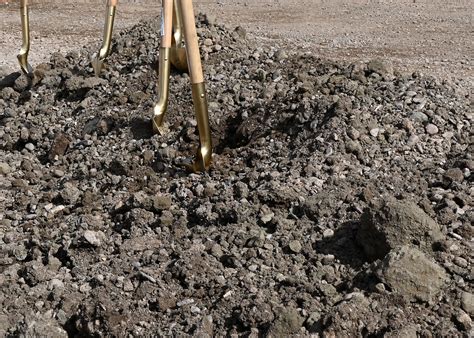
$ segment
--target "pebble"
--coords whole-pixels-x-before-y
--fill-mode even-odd
[[[194,299],[185,299],[181,301],[176,304],[179,307],[181,307],[192,304],[194,303]]]
[[[27,150],[32,151],[36,148],[35,147],[32,143],[27,143],[25,146],[25,147]]]
[[[292,252],[298,254],[296,253],[300,253],[302,249],[302,246],[300,242],[296,240],[294,240],[289,243],[289,247]]]
[[[65,175],[64,171],[59,169],[55,169],[54,171],[53,169],[53,175],[56,177],[60,178],[64,176]]]
[[[468,264],[467,260],[461,257],[455,257],[453,261],[454,261],[455,264],[461,267],[465,268],[469,265]]]
[[[0,162],[0,174],[4,175],[8,175],[11,171],[11,167],[6,163],[4,162]]]
[[[469,315],[462,311],[460,311],[456,316],[456,320],[460,326],[464,331],[468,331],[471,330],[472,326],[472,321]]]
[[[64,288],[64,282],[56,278],[53,278],[49,283],[48,289],[51,290],[55,289],[59,289]]]
[[[428,134],[433,135],[437,134],[439,131],[438,127],[435,125],[430,123],[426,125],[425,129]]]
[[[101,245],[101,241],[99,233],[94,231],[88,230],[86,230],[83,235],[84,239],[90,244],[97,247]]]
[[[334,236],[334,231],[331,229],[328,229],[324,230],[323,234],[323,238],[329,238]]]
[[[425,114],[419,111],[414,111],[412,115],[411,116],[412,119],[416,121],[424,122],[428,121],[429,117]]]
[[[125,282],[123,286],[123,290],[126,292],[129,292],[134,290],[134,286],[132,282],[129,280],[125,281]]]
[[[473,294],[469,292],[463,292],[461,295],[461,305],[462,309],[472,316],[474,315],[474,294]]]
[[[83,284],[79,287],[79,291],[83,293],[87,293],[91,291],[92,289],[92,288],[89,283],[85,283]]]
[[[380,129],[379,128],[375,128],[370,130],[370,134],[374,137],[377,137],[379,133]]]

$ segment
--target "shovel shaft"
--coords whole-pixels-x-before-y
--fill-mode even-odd
[[[184,38],[183,29],[183,25],[181,4],[179,0],[173,0],[174,7],[173,10],[173,36],[172,45],[170,53],[170,60],[174,68],[182,72],[187,72],[188,70],[187,58]]]
[[[20,54],[21,53],[28,53],[30,46],[30,42],[29,21],[29,16],[28,1],[26,0],[22,0],[21,2],[21,6],[20,10],[21,14],[22,34],[22,45]]]
[[[162,16],[161,39],[161,48],[170,48],[172,43],[172,31],[173,9],[173,0],[163,0],[162,5]]]
[[[177,48],[183,48],[184,46],[183,26],[182,19],[182,13],[181,4],[179,0],[174,0],[173,3],[174,3],[173,18],[173,35],[175,42]]]
[[[202,83],[204,80],[201,61],[200,56],[199,47],[196,28],[192,3],[192,0],[179,0],[181,5],[183,20],[184,34],[187,52],[187,56],[190,75],[191,80],[192,84]]]
[[[200,141],[195,160],[190,169],[195,172],[207,171],[210,168],[212,160],[212,143],[209,122],[208,109],[204,79],[200,55],[197,33],[192,3],[192,0],[178,0],[181,5],[184,33],[190,77],[192,85],[192,92],[194,108],[199,134]]]
[[[28,0],[20,0],[20,8],[22,31],[22,45],[18,55],[17,56],[20,66],[22,70],[25,74],[31,75],[33,71],[32,67],[28,64],[28,56],[30,48],[30,41],[29,18],[29,10],[28,6],[29,4]]]
[[[102,60],[106,58],[110,53],[112,36],[115,16],[117,0],[109,0],[108,6],[107,6],[105,23],[104,32],[103,43],[101,48],[99,52],[99,58]]]

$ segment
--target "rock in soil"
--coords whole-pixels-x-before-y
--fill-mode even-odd
[[[407,201],[399,201],[393,198],[389,198],[381,201],[375,205],[366,209],[363,214],[360,221],[360,227],[357,234],[357,239],[360,245],[363,247],[366,254],[370,259],[382,259],[391,250],[397,247],[405,245],[413,245],[426,252],[431,252],[433,245],[444,237],[440,230],[440,226],[435,221],[413,202]]]
[[[442,289],[446,284],[449,278],[444,269],[424,255],[421,251],[407,246],[403,246],[390,252],[383,262],[378,274],[379,278],[395,293],[407,298],[411,301],[420,301],[429,302],[434,301]]]

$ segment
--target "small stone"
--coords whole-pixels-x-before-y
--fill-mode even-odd
[[[0,174],[4,175],[8,175],[11,171],[11,167],[6,163],[4,162],[0,162]]]
[[[284,60],[288,58],[288,55],[284,49],[280,49],[274,54],[275,60],[279,62]]]
[[[323,257],[322,262],[325,265],[329,265],[333,263],[334,263],[335,259],[335,256],[331,254],[328,254]]]
[[[83,284],[79,287],[79,291],[83,293],[87,293],[91,291],[92,289],[92,288],[89,283],[85,283]]]
[[[412,119],[416,121],[424,122],[428,121],[429,117],[425,114],[419,111],[415,111],[411,116]]]
[[[191,313],[196,314],[202,313],[201,312],[201,311],[198,307],[193,305],[192,307],[191,305],[190,311],[191,309]]]
[[[428,134],[433,135],[437,134],[439,131],[438,127],[435,125],[430,123],[426,125],[425,129]]]
[[[463,292],[461,295],[461,305],[462,309],[472,316],[474,315],[474,296],[472,293],[468,292]]]
[[[63,171],[59,169],[55,169],[54,171],[53,169],[53,175],[56,177],[60,178],[64,176],[65,175],[64,171]]]
[[[211,39],[207,38],[206,38],[203,43],[204,43],[205,46],[211,46],[213,45],[213,41]]]
[[[455,264],[463,268],[467,268],[468,267],[468,263],[467,260],[461,257],[455,257],[453,261]]]
[[[147,164],[152,162],[154,158],[155,155],[153,151],[149,150],[145,150],[143,153],[143,158],[145,163]]]
[[[25,147],[27,150],[32,151],[36,148],[35,147],[32,143],[27,143],[25,146]]]
[[[292,252],[298,254],[296,253],[300,253],[302,249],[302,246],[300,242],[296,240],[294,240],[289,243],[289,247]]]
[[[444,178],[451,182],[455,182],[459,183],[463,182],[464,178],[464,174],[462,170],[458,168],[450,168],[452,169],[448,169],[444,174]]]
[[[24,141],[27,141],[29,139],[30,135],[29,130],[26,128],[24,126],[21,130],[20,135],[20,139]]]
[[[323,238],[329,238],[334,236],[334,231],[331,229],[328,229],[324,230],[323,234]]]
[[[130,292],[134,290],[134,286],[132,282],[129,280],[125,281],[125,282],[123,286],[123,290],[126,292]]]
[[[286,337],[290,336],[295,335],[299,332],[302,325],[304,321],[301,317],[296,309],[290,308],[286,308],[280,310],[274,321],[271,325],[268,332],[268,336],[275,337]]]
[[[172,200],[170,196],[164,195],[157,195],[153,197],[153,206],[155,210],[159,211],[166,210],[170,209],[170,208],[172,204]]]
[[[52,161],[57,157],[55,156],[63,156],[69,146],[70,142],[68,138],[63,133],[59,133],[55,138],[48,154],[48,158],[51,162]]]
[[[59,289],[60,289],[64,288],[64,284],[61,280],[54,278],[49,283],[48,290]]]
[[[467,331],[471,330],[472,326],[472,321],[469,315],[462,311],[458,311],[460,312],[456,315],[456,321],[461,328],[462,329],[465,331]]]
[[[163,311],[163,312],[169,309],[175,308],[177,304],[176,305],[176,300],[174,296],[171,294],[166,294],[165,292],[165,294],[159,297],[157,301],[157,303],[159,310]]]
[[[75,205],[79,199],[81,195],[81,191],[78,189],[76,185],[70,182],[66,182],[63,188],[60,193],[61,198],[68,204],[73,205]]]
[[[101,245],[101,232],[97,232],[89,230],[86,230],[83,235],[84,239],[90,244],[93,246],[97,247]]]
[[[374,137],[377,137],[379,133],[380,129],[378,128],[374,128],[370,130],[370,134]]]
[[[235,31],[237,34],[241,39],[245,39],[246,37],[247,32],[246,31],[243,27],[239,26],[235,28]]]
[[[194,303],[194,299],[185,299],[181,301],[176,304],[179,307],[181,307],[192,304]]]
[[[260,217],[261,221],[265,224],[269,223],[273,218],[275,216],[274,212],[268,207],[269,206],[263,205],[260,211]]]
[[[383,283],[377,283],[375,286],[375,290],[379,293],[383,294],[386,291],[385,286]]]
[[[252,266],[251,264],[248,268],[249,271],[254,272],[258,270],[258,266],[254,264]]]
[[[234,188],[235,190],[236,196],[239,198],[247,198],[249,195],[249,189],[247,185],[243,182],[240,182],[240,181],[236,183]]]
[[[360,135],[360,133],[357,129],[353,128],[350,128],[348,132],[348,136],[353,140],[355,141],[355,140],[359,139]]]
[[[408,140],[408,144],[409,146],[413,146],[417,144],[419,142],[419,138],[418,136],[413,134],[412,136],[411,134]]]

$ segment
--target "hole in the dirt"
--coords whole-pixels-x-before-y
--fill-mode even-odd
[[[223,255],[220,259],[220,261],[226,269],[227,268],[235,268],[238,266],[238,262],[237,258],[231,255]]]
[[[366,257],[361,248],[356,243],[355,238],[359,223],[356,221],[350,221],[342,224],[336,229],[332,237],[324,238],[314,244],[314,249],[323,254],[331,254],[343,264],[347,264],[354,268],[360,268],[366,261]]]
[[[271,223],[263,224],[263,223],[259,225],[265,230],[266,233],[270,234],[274,234],[277,230],[277,224],[273,222],[269,222]]]
[[[219,134],[215,147],[215,152],[218,154],[224,153],[226,149],[233,149],[247,145],[250,141],[249,137],[248,137],[246,128],[242,119],[240,115],[230,117],[226,120],[224,128],[219,132],[218,130],[217,134]]]
[[[18,151],[22,151],[25,147],[25,145],[29,142],[24,140],[19,139],[14,145],[14,150]]]
[[[63,90],[58,92],[55,97],[55,101],[59,101],[64,100],[71,102],[73,102],[82,101],[90,90],[90,88],[78,88],[80,89],[72,90],[65,89]]]
[[[73,262],[69,255],[68,251],[63,248],[65,247],[61,247],[54,255],[54,257],[55,257],[61,261],[62,265],[67,267],[71,270],[74,266]]]
[[[225,326],[229,328],[233,328],[238,332],[243,333],[249,330],[250,329],[247,324],[246,326],[242,318],[242,313],[243,311],[241,307],[234,307],[232,310],[232,314],[228,317],[225,320]]]
[[[130,123],[130,127],[134,140],[148,139],[152,137],[153,135],[153,130],[151,121],[149,120],[134,118]]]

